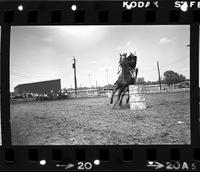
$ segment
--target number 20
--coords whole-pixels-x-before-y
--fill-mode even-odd
[[[85,162],[78,162],[78,170],[91,170],[92,168],[92,163],[88,162],[83,163]]]

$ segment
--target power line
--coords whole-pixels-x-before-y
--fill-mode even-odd
[[[167,67],[173,65],[177,63],[180,63],[180,59],[181,60],[186,60],[188,58],[183,57],[185,58],[180,58],[166,65],[161,65],[161,67]],[[182,62],[184,61],[181,61]]]
[[[108,69],[106,68],[107,80],[107,86],[108,84]]]
[[[32,78],[26,77],[21,75],[15,74],[12,75],[14,76],[26,79],[34,79]]]
[[[89,72],[89,87],[91,87],[91,77]]]
[[[15,72],[23,75],[36,76],[40,77],[42,74],[40,73],[36,73],[36,71],[33,71],[31,74],[29,70],[28,72],[26,71],[22,71],[14,69],[11,67],[11,70]]]
[[[36,76],[34,77],[33,75],[29,76],[27,76],[17,72],[11,70],[11,74],[12,72],[11,77],[13,76],[22,78],[26,79],[35,80],[36,78],[40,78],[42,76]]]
[[[35,77],[41,77],[41,73],[40,75],[38,74],[39,75],[27,73],[18,72],[14,70],[11,70],[12,73],[15,73],[21,75],[26,76],[30,77],[28,76]]]
[[[187,58],[180,58],[168,64],[164,65],[160,65],[160,67],[165,68],[169,66],[171,66],[175,64],[180,63],[180,60],[182,59],[186,60]],[[156,68],[154,67],[150,67],[152,68],[147,68],[142,71],[148,72],[149,71],[156,70]],[[183,61],[184,60],[181,61],[182,63]]]
[[[25,66],[21,67],[18,67],[11,65],[10,69],[14,70],[23,74],[33,75],[34,72],[35,77],[36,75],[41,76],[41,73],[36,73],[36,72],[34,69],[33,71],[32,68],[28,68],[24,70],[20,70],[25,68],[23,67]],[[56,72],[60,72],[64,73],[65,72],[63,67],[63,70],[56,69]],[[31,72],[32,69],[32,72],[32,73],[29,72]]]

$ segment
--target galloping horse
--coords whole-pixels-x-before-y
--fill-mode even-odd
[[[118,89],[118,96],[117,100],[113,106],[114,108],[119,101],[119,103],[120,107],[122,105],[122,101],[123,97],[128,90],[129,92],[129,85],[132,84],[132,85],[135,84],[137,76],[138,70],[138,68],[136,68],[137,58],[138,57],[134,55],[131,53],[127,58],[127,53],[120,55],[120,59],[119,64],[121,68],[121,72],[117,80],[114,84],[115,88],[113,91],[110,102],[111,105],[113,103],[113,99],[114,95]],[[129,95],[128,93],[128,97],[126,101],[126,105],[128,104],[129,100]]]

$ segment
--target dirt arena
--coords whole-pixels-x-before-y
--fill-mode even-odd
[[[79,144],[84,145],[100,145],[151,144],[190,144],[190,92],[179,92],[177,93],[146,94],[147,109],[143,110],[133,111],[126,107],[113,109],[109,104],[109,98],[105,97],[78,99],[73,99],[53,101],[19,103],[11,103],[11,113],[12,143],[15,145],[75,145]]]

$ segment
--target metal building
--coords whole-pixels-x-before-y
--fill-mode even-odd
[[[16,86],[14,89],[15,94],[31,93],[40,94],[49,94],[53,92],[54,94],[58,94],[61,89],[61,84],[60,79],[55,79],[57,80],[51,80],[39,82],[31,83],[21,84]]]

